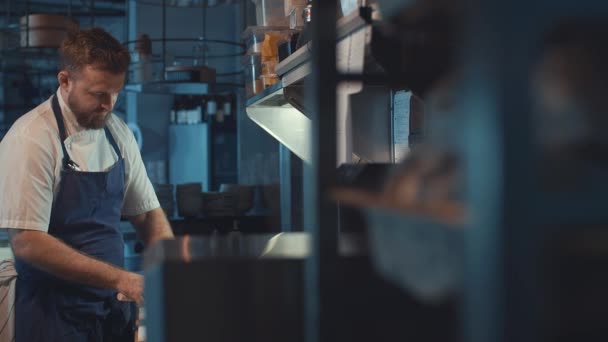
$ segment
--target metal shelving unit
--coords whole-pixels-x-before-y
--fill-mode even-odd
[[[310,77],[312,70],[312,42],[309,42],[279,63],[276,67],[276,72],[281,78],[280,82],[249,98],[246,103],[248,116],[252,120],[277,140],[284,146],[305,162],[311,162],[311,120],[305,108],[307,104],[297,102],[287,88],[295,87],[302,88],[304,84]],[[338,46],[348,37],[363,29],[371,27],[371,12],[365,9],[360,12],[356,11],[350,15],[339,19],[336,30],[336,39]],[[341,62],[337,62],[339,67],[347,68],[348,58],[344,58]]]
[[[161,65],[161,78],[144,82],[134,82],[126,85],[125,90],[133,92],[148,93],[159,93],[179,95],[191,94],[196,95],[202,95],[219,94],[244,87],[243,84],[224,82],[209,83],[205,82],[178,82],[166,80],[165,71],[168,65],[167,56],[168,43],[185,43],[198,44],[203,46],[202,64],[206,67],[208,60],[216,59],[235,58],[243,55],[245,51],[244,45],[240,42],[223,40],[207,39],[207,9],[222,5],[224,1],[215,1],[205,0],[198,3],[181,5],[177,2],[168,0],[149,1],[139,0],[135,3],[149,6],[162,7],[161,24],[162,28],[161,37],[149,39],[151,43],[161,42],[161,54],[153,56],[149,62],[151,67]],[[202,36],[193,38],[167,38],[167,9],[171,8],[189,8],[201,10],[202,18]],[[234,47],[235,51],[226,53],[209,54],[206,47],[210,44],[214,45]],[[217,77],[240,75],[242,71],[233,71],[235,72],[219,73]],[[174,56],[175,60],[193,60],[195,56]],[[124,45],[130,46],[139,42],[138,40],[124,42]]]
[[[310,97],[311,119],[311,163],[304,165],[303,187],[304,191],[304,230],[311,235],[311,256],[306,260],[304,296],[305,301],[304,324],[307,342],[327,342],[335,340],[336,332],[330,318],[335,317],[335,288],[332,284],[338,257],[338,233],[336,229],[338,221],[335,208],[325,196],[335,182],[336,170],[336,102],[337,98],[335,90],[339,81],[336,65],[336,34],[337,0],[314,2],[313,12],[316,16],[312,22],[312,37],[315,47],[312,51],[312,71],[306,88]]]

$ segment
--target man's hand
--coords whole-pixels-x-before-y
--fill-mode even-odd
[[[10,242],[15,256],[22,259],[35,267],[65,280],[96,287],[114,289],[126,296],[129,300],[136,301],[140,306],[143,302],[143,277],[137,273],[132,273],[79,252],[47,233],[33,230],[9,229]]]
[[[143,276],[138,274],[125,271],[121,273],[117,287],[118,292],[119,290],[118,300],[125,301],[132,301],[136,302],[138,306],[142,306],[144,301],[143,296],[143,290],[144,280]]]

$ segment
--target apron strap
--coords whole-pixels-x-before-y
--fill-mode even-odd
[[[121,153],[115,140],[107,125],[104,128],[105,134],[109,142],[113,148],[117,156],[117,157],[119,161],[122,157]],[[111,113],[107,115],[112,115]]]
[[[61,109],[57,97],[57,95],[53,95],[52,102],[52,107],[56,121],[58,126],[62,149],[64,154],[62,163],[64,167],[68,167],[72,163],[74,163],[70,158],[64,143],[66,139],[66,132]]]

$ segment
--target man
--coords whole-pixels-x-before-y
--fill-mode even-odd
[[[60,48],[62,67],[58,74],[59,88],[54,96],[17,120],[0,144],[0,227],[8,229],[18,274],[16,294],[16,341],[133,341],[134,307],[128,301],[143,304],[143,276],[123,270],[123,240],[119,225],[121,215],[129,218],[146,244],[173,237],[172,232],[145,171],[134,137],[124,122],[110,112],[122,87],[129,64],[129,52],[115,39],[101,28],[70,32]]]

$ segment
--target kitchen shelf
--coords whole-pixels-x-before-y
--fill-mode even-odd
[[[310,65],[312,53],[311,50],[314,43],[309,41],[306,45],[301,47],[291,55],[277,65],[275,69],[278,75],[282,78],[284,86],[288,86],[302,80],[311,73]],[[337,40],[338,44],[346,38],[362,29],[371,26],[371,10],[363,7],[360,11],[356,11],[345,17],[338,20],[337,27]],[[338,68],[342,67],[339,59],[337,63]]]
[[[171,240],[164,240],[152,246],[144,254],[144,269],[150,269],[171,262],[192,262],[202,260],[229,258],[250,258],[254,259],[277,258],[303,259],[313,253],[310,234],[303,232],[293,232],[289,233],[274,233],[244,234],[197,236],[179,236]],[[338,239],[338,248],[340,255],[347,257],[367,255],[366,238],[358,234],[341,233]]]
[[[279,82],[253,97],[248,100],[246,111],[249,118],[273,137],[304,161],[311,161],[310,143],[311,121],[308,117],[288,102],[283,94],[284,89],[281,82]]]
[[[272,96],[279,88],[286,87],[297,82],[303,81],[304,78],[310,74],[310,60],[312,55],[311,50],[313,43],[309,42],[303,46],[277,65],[275,69],[277,73],[282,79],[279,85],[274,85],[255,95],[247,100],[247,106],[258,102],[265,97]],[[337,27],[338,32],[337,37],[338,42],[371,24],[371,11],[363,9],[338,20]]]
[[[248,106],[255,104],[266,98],[270,98],[275,93],[278,91],[282,90],[283,86],[282,82],[279,82],[275,84],[270,86],[259,93],[247,99],[246,104]]]
[[[311,50],[315,42],[310,42],[300,48],[276,66],[276,72],[281,77],[281,81],[248,99],[246,111],[248,116],[259,126],[304,161],[311,162],[311,132],[312,122],[304,111],[304,103],[300,91],[289,92],[289,96],[285,96],[285,92],[294,87],[301,87],[305,79],[311,72]],[[371,8],[363,8],[337,21],[337,45],[338,55],[342,57],[337,59],[337,67],[341,70],[349,70],[351,61],[358,58],[350,58],[355,44],[347,38],[359,34],[363,34],[362,30],[371,27]],[[358,36],[359,41],[365,40],[362,36]]]
[[[191,95],[200,95],[219,94],[232,91],[236,88],[242,88],[243,84],[229,83],[211,83],[189,82],[174,82],[161,81],[157,82],[126,84],[124,90],[128,92],[159,94]]]

